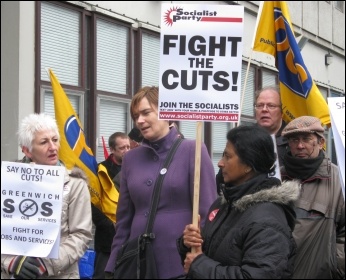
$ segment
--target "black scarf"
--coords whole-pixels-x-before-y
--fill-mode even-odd
[[[263,173],[254,177],[240,185],[236,186],[234,186],[230,184],[225,184],[222,189],[224,196],[230,206],[235,201],[248,194],[256,193],[257,192],[264,189],[270,188],[276,185],[280,185],[281,184],[280,180],[274,177],[269,177],[268,179],[268,175]]]
[[[319,154],[316,158],[310,158],[306,159],[294,157],[292,156],[291,152],[287,152],[284,157],[284,165],[288,176],[292,178],[296,178],[298,179],[305,180],[311,177],[316,171],[321,164],[324,158],[324,152],[321,150]]]

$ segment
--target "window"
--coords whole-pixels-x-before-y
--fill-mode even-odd
[[[97,19],[96,38],[97,36],[96,43],[97,47],[96,51],[97,71],[97,90],[126,95],[128,86],[127,80],[128,58],[127,52],[129,48],[129,28],[101,19]]]
[[[241,96],[240,104],[241,108],[241,114],[242,116],[246,115],[247,116],[254,117],[254,112],[253,105],[254,101],[255,83],[255,69],[254,67],[250,65],[246,85],[244,96],[244,97]],[[241,86],[241,95],[243,94],[246,75],[247,69],[247,64],[243,63],[242,65]]]
[[[158,35],[157,36],[143,32],[142,33],[142,66],[141,64],[142,70],[142,86],[158,86],[159,84],[160,50],[160,39]]]
[[[230,129],[234,127],[234,124],[225,122],[213,122],[212,125],[212,133],[213,137],[212,144],[212,159],[213,165],[215,172],[215,174],[217,174],[219,169],[217,164],[221,158],[225,148],[227,141],[226,137],[227,133]]]
[[[66,84],[76,86],[80,86],[80,50],[81,46],[80,39],[80,32],[81,16],[79,12],[65,8],[61,6],[55,5],[45,1],[41,1],[41,81],[50,81],[46,68],[51,68],[61,84]]]
[[[128,121],[129,103],[120,102],[114,98],[100,97],[99,100],[99,121],[98,119],[99,127],[99,131],[97,139],[97,149],[96,158],[98,163],[104,160],[102,137],[102,135],[108,148],[108,139],[110,135],[118,131],[125,132],[129,130],[128,125]]]
[[[277,78],[277,74],[276,73],[263,70],[262,71],[262,87],[270,86],[274,86],[278,84]]]
[[[180,121],[179,124],[179,129],[183,134],[185,138],[190,139],[196,139],[196,132],[197,122],[195,121]],[[204,133],[203,124],[202,122],[202,142],[204,138],[204,136],[203,131]]]
[[[47,114],[53,116],[51,117],[55,117],[53,94],[52,90],[47,88],[43,88],[42,93],[42,97],[41,99],[43,100],[42,105],[42,110],[40,111],[44,111]],[[76,114],[81,122],[83,122],[83,107],[80,105],[83,104],[83,96],[81,93],[75,92],[70,92],[66,93],[71,104]]]
[[[130,127],[129,104],[131,96],[129,89],[129,81],[128,77],[130,56],[129,55],[129,44],[130,30],[129,26],[125,26],[102,18],[97,18],[96,23],[96,70],[97,82],[96,91],[98,95],[96,123],[97,128],[96,137],[96,158],[98,162],[104,161],[104,156],[102,139],[102,135],[108,147],[108,137],[115,132],[126,132],[130,131]],[[119,95],[123,97],[121,99],[117,97]]]
[[[130,43],[131,31],[131,22],[118,21],[96,13],[90,12],[81,7],[62,2],[39,1],[35,4],[40,7],[39,45],[40,75],[37,79],[41,81],[40,86],[39,109],[54,116],[54,104],[49,77],[46,68],[52,68],[82,123],[87,140],[97,159],[103,159],[103,153],[101,136],[108,140],[109,135],[117,131],[130,132],[131,119],[129,113],[129,105],[132,95],[132,84],[130,79],[132,68],[132,52]],[[148,49],[153,50],[149,45]]]

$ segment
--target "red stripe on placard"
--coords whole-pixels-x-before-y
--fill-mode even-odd
[[[241,22],[244,20],[241,18],[235,18],[219,17],[203,17],[202,16],[201,21],[208,22]]]

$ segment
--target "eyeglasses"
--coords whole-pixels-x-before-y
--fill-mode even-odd
[[[276,108],[281,107],[281,105],[277,105],[269,103],[270,104],[265,104],[261,103],[259,104],[254,104],[254,108],[257,110],[261,110],[265,107],[269,110],[274,110]]]
[[[289,143],[297,146],[301,141],[304,144],[309,144],[314,140],[310,137],[308,136],[305,136],[301,137],[290,137],[288,140]]]

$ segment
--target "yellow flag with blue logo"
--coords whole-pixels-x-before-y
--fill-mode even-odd
[[[253,50],[269,54],[274,56],[276,67],[279,71],[280,91],[283,108],[283,118],[287,123],[298,117],[305,115],[313,116],[319,118],[324,125],[330,126],[330,116],[327,102],[322,95],[317,87],[304,63],[300,50],[295,38],[289,14],[287,5],[285,1],[262,1],[257,20],[257,28],[253,43]]]
[[[80,121],[73,108],[67,96],[56,77],[51,69],[49,69],[49,74],[53,91],[55,115],[61,139],[60,144],[59,157],[69,170],[76,166],[82,169],[86,174],[89,180],[88,184],[91,197],[91,202],[101,210],[101,200],[100,195],[101,189],[99,180],[97,176],[97,162],[89,146],[87,145],[84,133]]]

